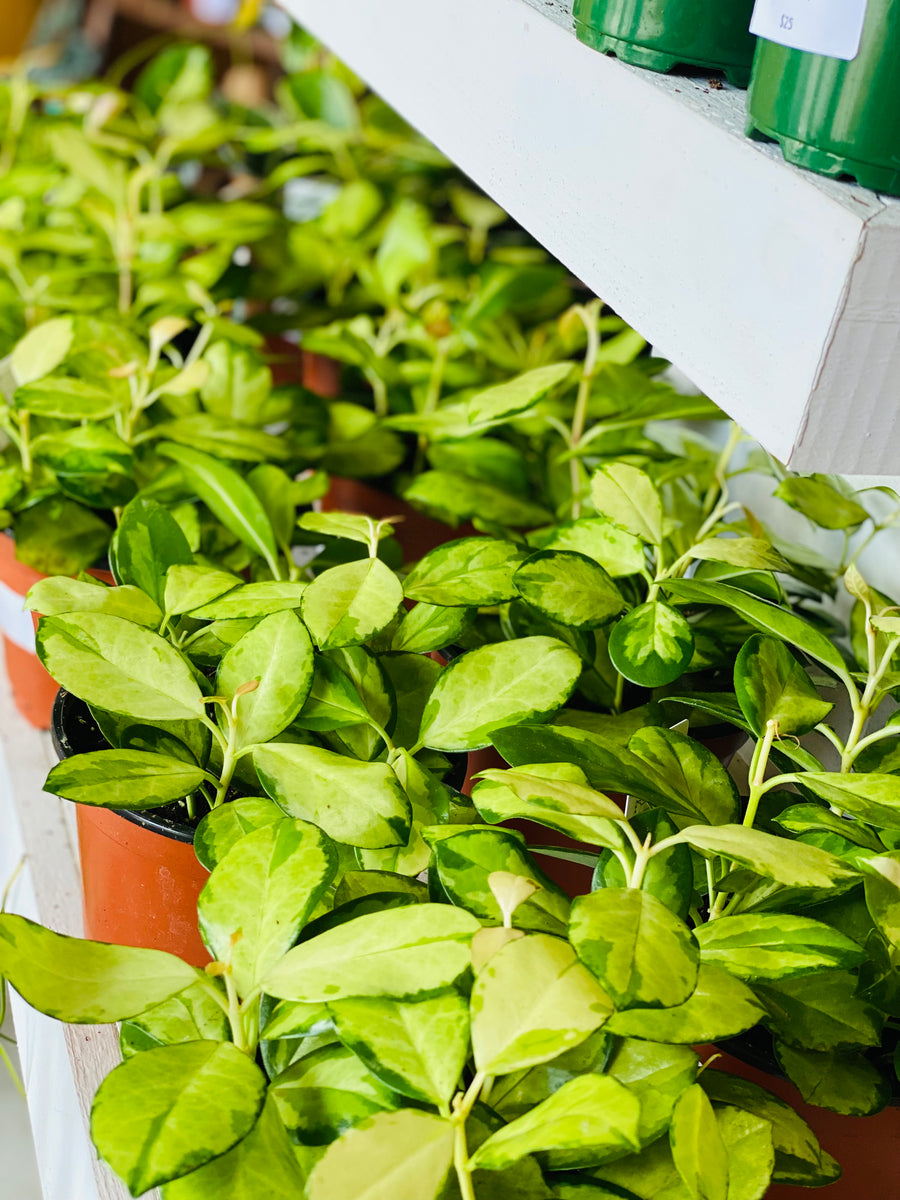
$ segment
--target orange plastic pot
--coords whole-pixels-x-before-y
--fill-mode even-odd
[[[76,812],[82,879],[84,934],[92,940],[168,951],[196,966],[204,966],[211,959],[198,933],[197,899],[209,875],[194,855],[191,828],[164,829],[147,814],[129,813],[77,804]]]
[[[91,940],[167,951],[198,967],[211,961],[198,931],[197,899],[209,875],[193,853],[193,828],[158,811],[132,812],[76,804],[76,814],[81,868],[84,935]],[[106,746],[83,702],[61,690],[53,709],[53,742],[60,758]]]
[[[327,399],[338,398],[341,390],[341,365],[338,361],[312,351],[303,350],[299,345],[279,335],[269,335],[265,340],[265,350],[270,359],[273,382],[277,385],[300,384],[315,394]]]
[[[798,1090],[788,1081],[758,1069],[710,1046],[697,1048],[704,1059],[713,1054],[721,1054],[711,1067],[757,1083],[789,1103],[812,1128],[824,1149],[840,1163],[843,1172],[841,1178],[821,1193],[828,1200],[900,1200],[900,1108],[892,1106],[871,1117],[847,1117],[803,1103]],[[808,1188],[786,1185],[772,1185],[766,1194],[767,1200],[808,1200],[813,1193]]]
[[[59,687],[39,661],[34,650],[34,633],[38,615],[24,612],[24,598],[31,587],[47,576],[16,559],[14,537],[0,535],[0,616],[7,673],[16,707],[29,724],[41,729],[50,729],[52,706]],[[90,573],[110,584],[115,582],[109,571],[95,569]]]
[[[0,22],[0,60],[14,58],[20,54],[24,48],[30,31],[40,7],[41,0],[15,0],[15,2],[4,5],[3,18]]]
[[[432,549],[458,538],[478,535],[472,524],[466,523],[454,528],[421,513],[401,499],[359,480],[332,475],[328,491],[321,501],[321,510],[360,513],[379,519],[400,517],[394,535],[401,546],[406,562],[416,562]]]

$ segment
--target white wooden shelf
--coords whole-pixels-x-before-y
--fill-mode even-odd
[[[745,92],[710,87],[705,77],[662,76],[630,67],[579,44],[573,33],[569,0],[283,0],[284,8],[343,59],[541,242],[781,460],[800,470],[826,470],[868,475],[896,475],[900,435],[894,420],[900,375],[900,203],[847,183],[825,179],[784,164],[778,149],[743,137]]]
[[[68,1026],[39,1014],[10,989],[10,1000],[44,1200],[128,1200],[128,1190],[97,1157],[87,1132],[93,1095],[105,1075],[120,1061],[117,1029],[113,1026]],[[24,864],[10,893],[9,909],[44,924],[59,932],[81,937],[80,877],[72,805],[41,792],[45,777],[55,759],[48,734],[33,729],[16,711],[9,691],[0,650],[0,894],[24,858]],[[159,1200],[158,1192],[152,1191],[143,1200]]]

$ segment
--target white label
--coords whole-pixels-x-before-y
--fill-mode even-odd
[[[867,0],[757,0],[750,27],[751,33],[787,47],[849,61],[855,58],[859,51],[866,14]]]
[[[24,598],[0,580],[0,632],[22,649],[35,654],[35,636],[32,614],[23,608]]]

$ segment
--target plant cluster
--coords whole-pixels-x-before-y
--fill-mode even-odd
[[[672,389],[636,334],[603,309],[341,68],[299,36],[290,49],[304,68],[281,82],[277,107],[251,115],[215,98],[204,51],[176,46],[148,64],[130,94],[105,85],[41,93],[19,76],[4,87],[8,194],[0,194],[0,253],[10,266],[0,379],[7,446],[0,487],[19,556],[50,573],[30,591],[40,660],[90,710],[102,748],[75,753],[50,771],[48,790],[79,803],[127,810],[170,809],[195,828],[194,849],[210,875],[199,901],[199,927],[212,961],[204,972],[162,952],[66,939],[14,915],[0,914],[0,971],[33,1005],[68,1022],[122,1021],[123,1061],[100,1086],[92,1116],[94,1142],[135,1195],[161,1184],[168,1200],[309,1196],[309,1200],[760,1200],[772,1181],[821,1187],[840,1170],[794,1111],[767,1092],[721,1072],[697,1046],[753,1034],[808,1100],[847,1114],[874,1113],[891,1099],[900,1004],[899,723],[888,714],[900,686],[900,620],[856,565],[868,537],[897,520],[836,478],[795,478],[721,425],[710,401]],[[301,328],[304,347],[344,365],[339,396],[274,384],[259,333]],[[778,500],[845,540],[838,563],[786,542],[739,497],[746,475],[767,475]],[[398,515],[313,511],[332,474],[374,479]],[[741,788],[701,739],[713,724],[752,744],[748,776]],[[538,866],[533,849],[593,867],[592,891],[572,900]],[[450,540],[412,557],[401,542],[416,509],[444,521]],[[507,765],[481,769],[470,798],[460,793],[468,754],[494,747]],[[520,821],[570,839],[570,849],[530,846]],[[848,629],[824,604],[841,589],[854,604]],[[107,552],[114,587],[83,572]]]

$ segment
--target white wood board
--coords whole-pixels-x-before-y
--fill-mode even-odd
[[[10,989],[10,1001],[26,1091],[40,1179],[45,1200],[128,1200],[128,1190],[97,1156],[89,1137],[90,1106],[98,1084],[120,1060],[117,1029],[113,1026],[67,1026],[35,1011]],[[55,759],[49,736],[28,725],[14,707],[0,653],[0,894],[22,860],[24,865],[11,889],[8,909],[74,937],[82,935],[80,879],[72,805],[42,792],[43,782]],[[147,1192],[145,1200],[159,1200],[158,1191]]]
[[[778,147],[751,142],[743,136],[745,93],[729,87],[716,89],[703,77],[662,76],[630,67],[579,44],[571,27],[570,0],[282,0],[287,11],[332,49],[553,253],[781,460],[798,469],[883,476],[898,474],[894,413],[900,363],[900,203],[848,183],[825,179],[784,164]]]

